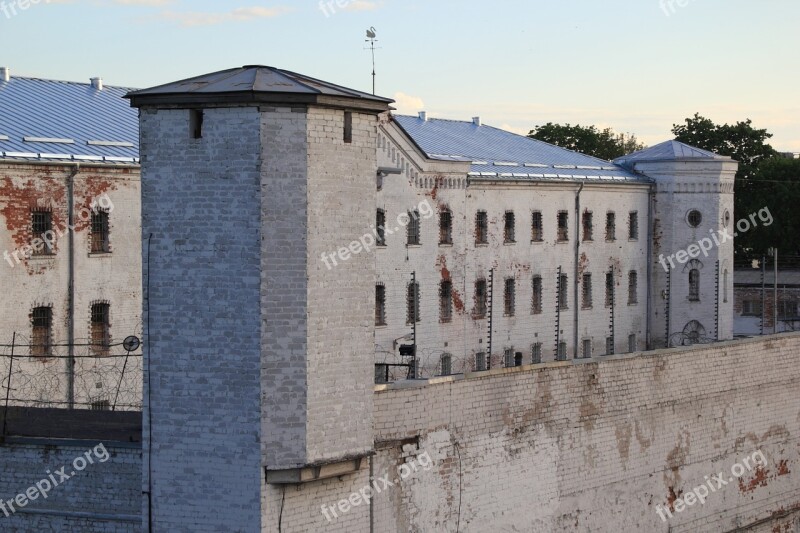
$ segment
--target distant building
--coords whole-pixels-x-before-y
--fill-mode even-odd
[[[774,270],[768,267],[763,274],[760,268],[737,268],[735,272],[734,285],[734,333],[738,336],[747,336],[773,333],[775,324],[775,277]],[[779,270],[778,278],[777,332],[795,331],[800,330],[800,270]]]
[[[11,76],[8,68],[0,69],[0,255],[0,285],[3,291],[0,313],[0,378],[4,383],[8,376],[12,339],[15,343],[11,403],[38,406],[112,408],[118,387],[122,387],[121,403],[134,407],[141,406],[141,357],[130,363],[122,376],[123,361],[108,356],[126,354],[120,345],[128,335],[141,336],[141,237],[139,149],[137,115],[122,97],[130,89],[105,86],[98,77],[87,84]]]

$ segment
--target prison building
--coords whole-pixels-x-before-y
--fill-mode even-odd
[[[418,116],[384,115],[377,133],[378,170],[376,217],[375,358],[377,382],[488,370],[492,368],[639,351],[659,347],[732,338],[732,242],[717,242],[718,232],[732,223],[734,161],[672,140],[610,163],[483,124],[479,117],[470,121],[436,120],[423,111]]]
[[[11,383],[10,404],[15,405],[111,409],[118,389],[123,388],[122,401],[131,408],[141,409],[141,357],[132,361],[122,374],[122,340],[131,335],[141,336],[142,282],[138,116],[122,97],[130,88],[105,86],[99,77],[83,84],[12,75],[7,67],[0,71],[0,284],[3,290],[0,317],[0,375],[4,384]]]

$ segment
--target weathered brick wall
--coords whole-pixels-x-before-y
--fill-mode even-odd
[[[93,454],[97,442],[69,445],[55,441],[44,444],[5,444],[0,447],[0,462],[2,469],[0,480],[0,497],[9,513],[8,517],[0,510],[0,531],[12,533],[78,531],[89,533],[132,533],[141,531],[141,488],[142,470],[141,449],[133,447],[121,447],[108,443],[104,444],[109,459],[100,463],[97,457],[104,458],[105,453]],[[50,473],[60,484],[49,491],[46,499],[39,495],[15,513],[10,512],[8,502],[43,480],[49,480]],[[64,474],[70,475],[74,470],[73,461],[91,451],[94,463],[64,481],[56,472],[65,466]]]
[[[152,420],[152,441],[149,430],[144,432],[144,451],[152,447],[153,465],[144,465],[145,472],[152,471],[153,531],[257,531],[260,525],[261,452],[260,448],[261,334],[260,114],[258,108],[206,108],[202,139],[191,139],[188,109],[141,110],[144,260],[149,257],[145,317],[152,327],[144,348],[154,381],[145,394],[151,401],[145,411],[144,427]]]
[[[499,370],[462,379],[444,378],[427,386],[386,388],[375,394],[376,441],[384,443],[372,466],[377,476],[397,470],[404,439],[418,440],[418,453],[429,452],[435,468],[416,474],[376,499],[373,510],[375,523],[384,531],[455,531],[460,520],[460,531],[510,530],[535,531],[729,531],[800,506],[800,476],[795,472],[800,458],[800,403],[795,396],[800,377],[797,355],[800,350],[800,334],[725,343],[696,349],[666,350],[635,356],[549,364],[537,367]],[[730,472],[731,467],[760,449],[768,462],[708,496],[705,505],[694,505],[662,522],[655,506],[665,507],[718,472]],[[779,523],[792,523],[792,516]]]

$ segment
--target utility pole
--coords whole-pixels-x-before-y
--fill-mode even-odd
[[[778,248],[769,248],[769,255],[773,257],[774,261],[774,291],[773,298],[774,296],[773,309],[773,333],[777,335],[778,329],[777,323],[778,321]]]

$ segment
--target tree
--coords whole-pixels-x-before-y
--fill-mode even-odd
[[[716,124],[711,120],[696,113],[694,117],[685,119],[685,124],[674,125],[672,131],[678,141],[706,150],[730,157],[739,162],[739,168],[735,178],[735,193],[734,208],[735,220],[746,218],[767,206],[776,219],[789,217],[791,211],[784,211],[784,206],[777,203],[778,198],[774,197],[776,190],[768,181],[775,179],[790,181],[787,172],[791,173],[791,168],[778,158],[778,154],[767,142],[773,135],[766,130],[754,128],[750,119],[732,124]],[[758,231],[740,232],[735,241],[737,259],[753,258],[769,246],[764,238],[765,232],[762,227]],[[769,234],[773,235],[775,230],[770,230]],[[796,184],[788,187],[796,188]]]
[[[745,180],[753,176],[760,162],[773,157],[778,154],[767,142],[773,135],[766,130],[753,128],[751,119],[731,125],[727,124],[717,125],[712,121],[696,113],[694,117],[685,119],[685,124],[674,125],[672,131],[678,141],[706,150],[731,157],[740,163],[736,179]]]
[[[542,126],[538,126],[529,133],[528,137],[543,141],[561,147],[609,161],[635,151],[643,149],[644,145],[640,143],[634,135],[616,134],[610,127],[600,130],[593,126],[586,127],[578,125],[548,123]]]

